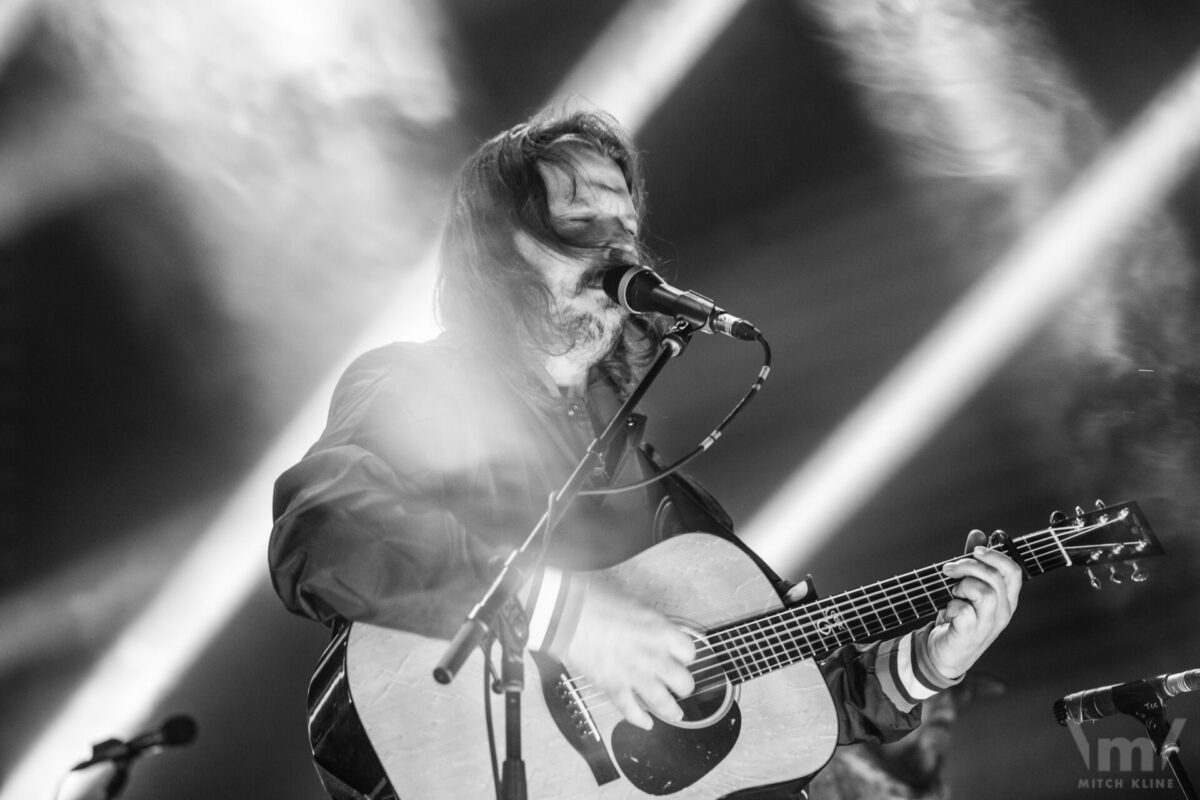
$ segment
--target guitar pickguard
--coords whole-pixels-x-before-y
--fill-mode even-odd
[[[635,787],[648,794],[658,796],[673,794],[694,784],[708,774],[728,756],[736,744],[741,728],[741,712],[735,701],[723,717],[714,724],[702,727],[678,727],[656,718],[653,728],[647,731],[625,722],[617,723],[612,734],[612,748],[622,772]]]
[[[585,701],[558,680],[571,678],[559,663],[528,654],[526,675],[540,674],[543,691],[526,691],[522,705],[523,750],[529,796],[630,800],[666,796],[674,800],[714,800],[750,787],[797,780],[820,769],[832,752],[837,736],[837,716],[824,678],[814,661],[800,661],[748,682],[729,683],[685,701],[685,721],[673,726],[658,719],[649,735],[625,725],[611,703]],[[444,641],[357,622],[350,631],[347,670],[356,712],[399,797],[489,797],[494,791],[481,688],[485,672],[479,652],[467,659],[454,682],[444,685],[432,680],[432,669],[447,647]],[[736,546],[710,535],[682,534],[595,576],[695,630],[709,630],[747,617],[783,608],[771,582]],[[494,713],[503,713],[503,700],[487,693]],[[569,703],[557,691],[566,687]]]

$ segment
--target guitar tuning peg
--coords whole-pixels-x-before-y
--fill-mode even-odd
[[[1109,566],[1109,581],[1117,585],[1123,583],[1123,580],[1118,572],[1116,565],[1114,564]]]
[[[1050,514],[1049,521],[1050,526],[1054,527],[1061,526],[1067,523],[1068,519],[1067,515],[1060,510],[1055,510]]]
[[[1091,588],[1098,591],[1102,588],[1102,584],[1096,576],[1091,567],[1087,567],[1085,570]]]
[[[1130,562],[1131,564],[1131,570],[1130,579],[1134,582],[1140,583],[1146,581],[1149,577],[1148,573],[1144,572],[1136,560]]]
[[[1095,502],[1095,508],[1098,510],[1105,508],[1106,505],[1102,499],[1097,499]]]
[[[1075,508],[1075,514],[1076,518],[1082,518],[1085,512],[1082,507],[1077,505]]]

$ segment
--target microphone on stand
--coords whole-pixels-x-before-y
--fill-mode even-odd
[[[706,333],[720,333],[737,339],[753,341],[762,335],[754,325],[717,307],[713,301],[695,292],[676,289],[649,268],[637,264],[626,267],[616,267],[606,271],[602,279],[602,287],[607,295],[632,313],[655,312],[684,319]]]
[[[197,726],[192,716],[178,715],[168,719],[157,729],[143,733],[126,742],[115,738],[93,745],[93,752],[91,757],[73,767],[71,771],[77,771],[107,761],[121,762],[130,760],[149,750],[170,747],[188,745],[196,738]]]
[[[1091,721],[1119,713],[1135,714],[1162,706],[1170,698],[1178,694],[1200,690],[1200,669],[1192,669],[1184,672],[1160,675],[1156,677],[1096,688],[1068,695],[1054,702],[1054,714],[1056,722],[1061,725]]]

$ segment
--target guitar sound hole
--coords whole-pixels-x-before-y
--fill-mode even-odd
[[[725,715],[735,700],[735,691],[720,665],[721,660],[706,638],[697,627],[682,622],[683,629],[692,636],[696,649],[696,657],[690,668],[695,682],[695,689],[689,697],[676,698],[684,713],[683,721],[675,724],[681,727],[699,727]]]
[[[729,684],[724,681],[712,688],[704,689],[698,686],[699,691],[686,698],[680,699],[679,703],[684,713],[684,722],[701,722],[712,718],[722,713],[728,704],[727,700],[729,696]]]

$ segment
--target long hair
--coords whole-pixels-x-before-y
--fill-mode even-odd
[[[518,368],[548,348],[555,338],[552,297],[540,274],[518,253],[514,235],[521,230],[546,247],[566,255],[604,259],[602,243],[567,239],[555,229],[550,218],[547,190],[538,163],[554,165],[573,175],[577,173],[572,150],[583,146],[612,159],[621,170],[638,216],[639,227],[645,212],[645,192],[640,159],[620,125],[607,113],[589,109],[565,113],[545,112],[485,142],[463,166],[455,186],[441,244],[436,297],[439,320],[445,327],[466,336],[470,342],[500,360],[502,367]],[[616,345],[600,366],[621,390],[627,387],[654,356],[663,328],[661,321],[631,315]],[[649,260],[638,242],[640,264]]]

